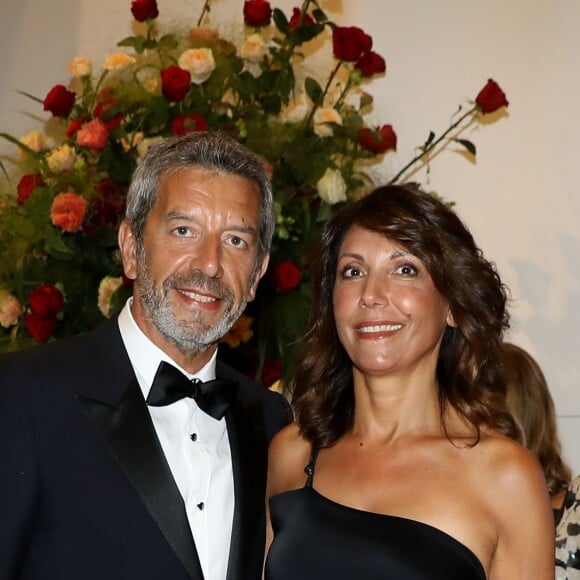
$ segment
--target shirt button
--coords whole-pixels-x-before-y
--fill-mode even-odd
[[[193,442],[197,441],[198,436],[197,435],[196,433],[192,433],[190,436],[190,438]]]
[[[205,506],[204,507],[204,502],[201,502],[197,504],[197,508],[201,511],[203,510]]]

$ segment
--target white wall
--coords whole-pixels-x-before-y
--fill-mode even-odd
[[[468,135],[479,149],[475,165],[458,153],[446,152],[432,164],[430,175],[422,172],[414,177],[457,204],[457,210],[469,226],[487,257],[495,261],[513,296],[511,340],[529,350],[541,364],[547,376],[557,407],[566,458],[580,474],[580,448],[576,442],[580,435],[580,357],[576,354],[580,323],[580,231],[576,224],[580,208],[576,185],[579,156],[580,115],[576,114],[580,91],[580,74],[578,69],[580,5],[576,0],[488,0],[479,3],[462,0],[407,0],[403,3],[386,0],[320,0],[322,6],[339,24],[360,26],[374,38],[374,48],[387,59],[387,76],[370,84],[376,100],[372,121],[393,124],[399,136],[399,152],[384,159],[385,176],[391,175],[412,156],[414,147],[422,143],[430,130],[443,131],[457,106],[474,97],[490,76],[503,87],[510,102],[508,114]],[[54,84],[67,81],[66,65],[73,56],[83,53],[99,63],[131,29],[130,0],[18,0],[1,0],[0,41],[0,131],[20,135],[40,125],[41,108],[15,92],[21,90],[43,97]],[[202,4],[202,0],[158,0],[162,22],[176,20],[194,23]],[[243,0],[214,0],[212,15],[224,31],[240,23]],[[273,4],[288,12],[299,0],[271,0]],[[0,153],[8,149],[0,143]]]

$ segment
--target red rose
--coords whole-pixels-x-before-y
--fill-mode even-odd
[[[100,119],[93,119],[93,120],[83,125],[76,134],[77,143],[81,146],[96,150],[102,150],[107,145],[109,134],[105,125]]]
[[[95,215],[98,225],[102,226],[117,227],[123,216],[125,207],[126,187],[119,185],[109,178],[104,178],[94,187],[99,195],[92,200],[95,208]]]
[[[46,96],[43,102],[44,110],[51,112],[56,117],[60,117],[64,118],[68,117],[71,112],[75,102],[76,94],[62,85],[55,85]]]
[[[87,202],[85,198],[74,193],[69,192],[65,192],[57,195],[54,199],[51,208],[51,223],[55,226],[60,227],[64,232],[73,233],[80,231],[87,211]]]
[[[355,66],[360,70],[363,76],[370,77],[376,74],[384,73],[386,70],[386,63],[382,56],[372,51],[367,51],[357,61]]]
[[[335,27],[333,31],[333,49],[334,55],[337,59],[350,62],[355,62],[361,57],[363,53],[370,51],[372,47],[372,38],[357,27]]]
[[[76,133],[81,127],[85,120],[85,119],[86,118],[82,117],[81,118],[75,119],[71,121],[67,129],[66,133],[66,137],[69,138],[73,137]]]
[[[41,187],[45,185],[43,180],[41,174],[27,174],[22,177],[19,182],[17,186],[17,191],[18,195],[17,200],[18,204],[22,204],[32,193],[37,187]]]
[[[487,83],[477,96],[475,101],[483,113],[485,114],[494,112],[504,106],[507,107],[509,103],[508,102],[505,94],[499,86],[494,80],[489,79]]]
[[[180,101],[184,99],[190,89],[191,81],[191,76],[189,72],[176,65],[172,65],[161,71],[162,87],[162,91],[165,97],[170,101]]]
[[[34,289],[28,299],[30,307],[32,313],[39,317],[45,318],[48,317],[56,317],[64,305],[64,298],[62,292],[53,285],[43,284]]]
[[[117,128],[121,123],[123,117],[121,113],[118,113],[116,107],[117,103],[115,99],[111,98],[105,98],[97,103],[97,104],[93,110],[93,116],[101,119],[109,132]]]
[[[174,119],[171,125],[171,133],[174,135],[184,135],[195,131],[200,132],[208,131],[209,126],[205,119],[200,114],[189,114],[180,116]]]
[[[269,387],[277,380],[281,377],[283,368],[281,361],[277,360],[270,359],[266,359],[263,366],[262,373],[260,379],[260,383],[265,386]]]
[[[363,128],[359,129],[358,136],[359,143],[363,148],[376,154],[380,154],[391,149],[396,151],[397,141],[397,136],[393,129],[392,125],[383,125],[383,126],[374,130],[367,128]]]
[[[51,318],[43,317],[33,313],[29,313],[24,320],[28,331],[35,340],[39,342],[46,342],[54,333],[57,326],[57,322],[56,318]]]
[[[285,294],[296,288],[300,284],[301,276],[301,270],[296,264],[288,260],[283,260],[274,265],[272,275],[272,279],[276,292],[280,294]]]
[[[131,11],[134,18],[139,22],[143,22],[149,19],[154,19],[158,17],[159,13],[156,0],[133,0],[131,7]]]
[[[265,0],[245,0],[243,10],[244,20],[246,25],[256,27],[266,26],[270,24],[271,14],[272,16],[272,10],[269,2]]]
[[[298,8],[293,8],[292,16],[289,22],[290,29],[296,29],[300,24],[301,10]],[[310,25],[314,24],[314,20],[309,14],[305,13],[302,20],[302,25]]]

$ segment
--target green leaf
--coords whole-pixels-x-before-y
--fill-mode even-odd
[[[287,19],[284,13],[280,9],[276,8],[273,11],[272,18],[277,28],[283,33],[287,35],[289,34],[291,30]]]
[[[312,14],[313,17],[317,23],[324,23],[328,22],[328,18],[326,14],[320,9],[318,8],[313,11]]]
[[[43,104],[43,100],[33,95],[23,91],[18,91],[18,93],[23,95],[32,100],[38,103]]]
[[[454,141],[459,144],[466,148],[469,153],[475,156],[476,154],[476,146],[469,140],[456,138]]]
[[[318,104],[321,98],[323,93],[322,89],[320,85],[314,78],[310,77],[306,77],[305,82],[305,89],[306,93],[313,103]]]

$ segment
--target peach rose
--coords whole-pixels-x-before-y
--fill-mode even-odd
[[[0,325],[5,328],[7,328],[16,324],[23,311],[20,302],[10,293],[6,291],[0,291]]]
[[[252,324],[254,319],[246,315],[242,315],[234,324],[230,330],[221,340],[221,342],[226,344],[231,348],[235,348],[239,347],[241,343],[247,343],[253,336]]]
[[[104,62],[104,68],[108,71],[113,71],[120,70],[136,62],[135,58],[126,54],[118,52],[108,56]]]
[[[79,78],[88,77],[92,74],[92,64],[89,58],[82,56],[75,56],[70,62],[68,68],[69,73],[75,78]]]
[[[76,158],[76,151],[67,144],[64,144],[52,150],[47,157],[47,162],[50,169],[55,173],[70,170],[74,167]]]
[[[211,75],[211,73],[215,70],[216,66],[212,50],[208,48],[198,48],[196,49],[188,49],[182,53],[178,60],[179,67],[189,72],[191,76],[191,82],[194,84],[201,84],[207,80]]]
[[[331,124],[342,125],[342,120],[339,113],[334,108],[328,107],[326,108],[319,108],[315,111],[313,119],[314,125],[314,132],[321,137],[329,137],[333,135],[333,130]]]
[[[76,134],[77,143],[81,146],[96,150],[102,150],[107,145],[109,133],[103,121],[99,119],[93,119],[93,120],[83,125]]]
[[[51,208],[51,221],[53,225],[61,228],[64,232],[75,233],[81,229],[87,210],[87,202],[82,196],[69,192],[65,192],[57,195],[54,199]]]
[[[111,314],[111,298],[114,293],[123,283],[122,277],[118,277],[106,276],[101,280],[98,291],[98,307],[105,317],[109,317]]]
[[[253,63],[261,63],[265,56],[267,47],[263,37],[259,34],[251,34],[242,45],[240,54],[243,59]]]

